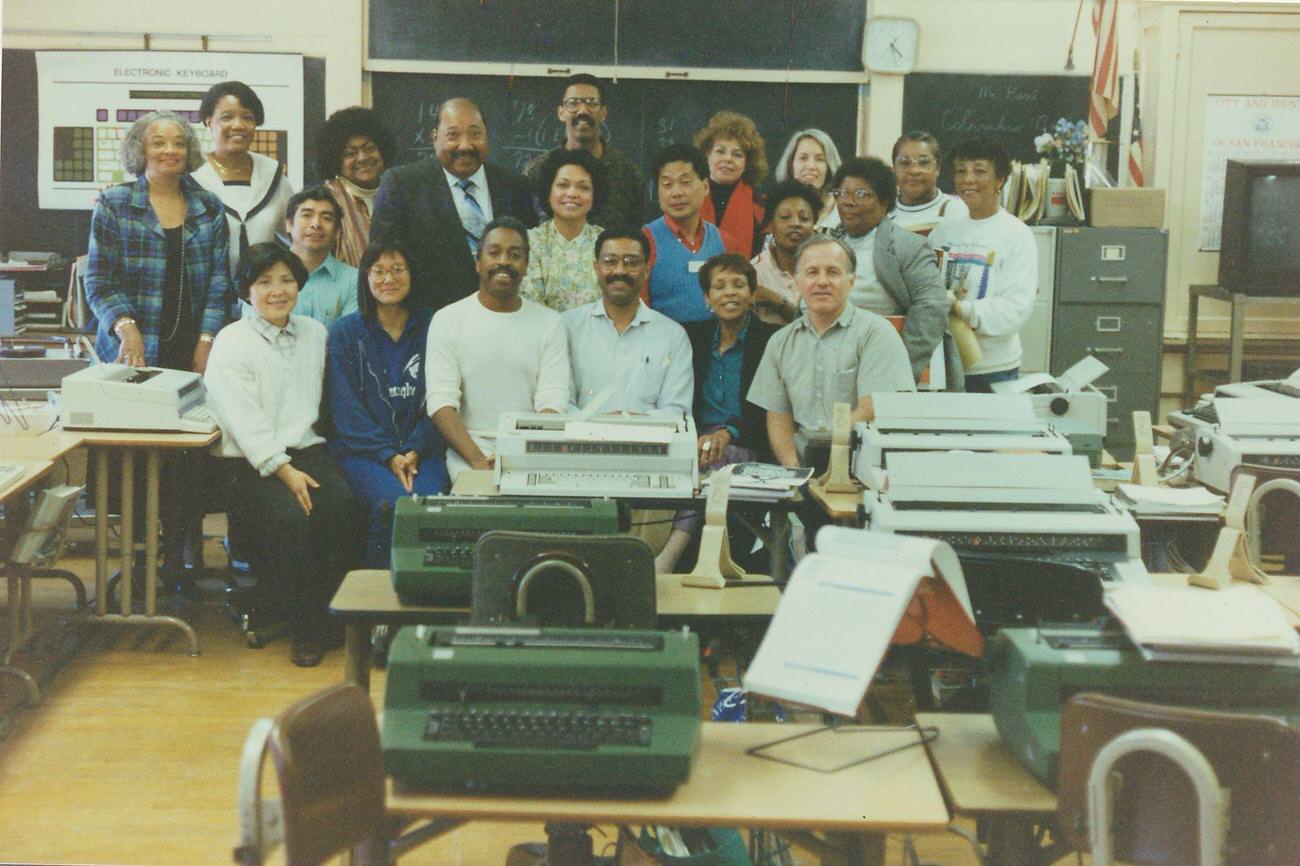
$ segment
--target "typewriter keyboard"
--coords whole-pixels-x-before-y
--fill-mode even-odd
[[[630,713],[552,710],[504,709],[500,710],[435,710],[430,713],[424,733],[425,740],[448,742],[470,742],[477,748],[509,747],[590,750],[602,746],[649,746],[652,738],[652,721],[650,716]]]

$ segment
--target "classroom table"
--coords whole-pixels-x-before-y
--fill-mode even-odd
[[[850,493],[837,493],[827,492],[821,484],[813,482],[808,484],[808,489],[812,499],[821,506],[829,518],[837,523],[855,526],[861,526],[861,512],[865,487],[859,485],[855,491]]]
[[[946,801],[954,815],[977,819],[985,823],[988,861],[1002,866],[1047,863],[1035,835],[1036,828],[1055,820],[1057,797],[1020,763],[999,737],[991,714],[917,713],[917,725],[938,729],[939,736],[926,745]]]
[[[769,502],[742,499],[733,495],[728,506],[746,506],[760,513],[770,513],[770,526],[764,527],[750,515],[742,513],[737,514],[763,543],[769,553],[769,570],[773,580],[782,583],[788,581],[791,569],[789,545],[789,513],[801,500],[793,498]],[[460,496],[493,496],[500,495],[491,470],[477,470],[467,469],[458,474],[450,494]],[[621,504],[634,508],[674,510],[703,510],[707,501],[706,496],[672,498],[626,497],[614,497]]]
[[[78,432],[84,446],[90,448],[96,485],[95,523],[96,543],[96,617],[98,621],[134,625],[166,625],[179,629],[187,639],[191,657],[199,654],[198,638],[190,624],[175,616],[157,614],[156,605],[159,516],[160,466],[162,451],[206,448],[220,437],[219,431],[200,433],[95,430]],[[120,525],[119,572],[120,613],[110,613],[108,607],[109,556],[108,521],[109,451],[118,451],[120,463],[119,498]],[[134,561],[134,478],[136,452],[143,452],[145,462],[146,496],[143,532],[145,601],[143,614],[133,614],[132,598]]]
[[[419,605],[402,603],[393,588],[389,571],[367,569],[348,572],[330,603],[330,614],[345,624],[345,679],[364,688],[369,686],[368,639],[370,629],[377,625],[409,625],[463,622],[468,619],[469,607],[461,605]],[[729,586],[720,590],[681,586],[681,575],[656,575],[656,615],[668,626],[718,622],[750,624],[766,622],[772,616],[780,599],[780,590],[773,585]]]
[[[31,614],[31,576],[28,569],[6,562],[5,569],[10,630],[0,674],[8,674],[21,680],[27,693],[29,705],[34,706],[41,701],[40,689],[33,676],[27,671],[13,663],[13,655],[35,635]],[[28,510],[23,495],[49,472],[54,464],[48,460],[7,460],[21,466],[22,474],[0,488],[0,503],[6,506],[5,536],[0,542],[0,551],[6,559],[26,525]]]
[[[705,722],[689,779],[665,799],[584,799],[521,795],[497,796],[414,792],[389,783],[388,810],[395,817],[436,820],[443,832],[470,820],[579,823],[584,824],[651,824],[699,827],[739,827],[775,830],[818,853],[825,864],[884,864],[885,832],[941,832],[948,826],[948,813],[924,748],[908,748],[830,774],[745,754],[751,747],[817,728],[813,725]],[[867,728],[852,732],[822,733],[780,746],[781,757],[826,766],[843,763],[896,746],[921,742],[915,729]]]

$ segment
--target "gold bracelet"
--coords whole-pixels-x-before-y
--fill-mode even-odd
[[[124,316],[115,321],[112,328],[114,334],[120,337],[120,329],[128,325],[137,325],[136,321],[133,318]]]
[[[198,339],[201,342],[208,343],[210,344],[214,342],[214,336],[206,333],[201,333]]]

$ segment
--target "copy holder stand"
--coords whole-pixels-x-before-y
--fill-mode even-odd
[[[827,470],[823,475],[813,480],[812,484],[817,486],[823,494],[856,494],[860,488],[856,481],[849,474],[852,428],[850,421],[851,413],[849,403],[836,403],[834,411],[831,446]]]
[[[1135,447],[1132,477],[1132,483],[1143,486],[1157,486],[1160,482],[1154,455],[1154,443],[1150,413],[1146,411],[1135,411],[1131,414],[1135,436]]]
[[[770,579],[750,575],[731,558],[727,526],[727,510],[731,472],[729,465],[711,475],[710,489],[705,508],[705,523],[701,535],[697,560],[692,572],[681,576],[682,586],[719,589],[729,586],[742,586],[752,583],[759,585],[770,585]]]
[[[1255,473],[1238,471],[1234,476],[1230,497],[1225,510],[1224,525],[1221,529],[1210,557],[1202,571],[1188,577],[1188,584],[1213,589],[1227,588],[1233,579],[1262,584],[1270,582],[1268,575],[1256,565],[1259,531],[1261,501],[1266,494],[1285,491],[1300,499],[1300,481],[1289,475],[1271,478],[1258,485]]]

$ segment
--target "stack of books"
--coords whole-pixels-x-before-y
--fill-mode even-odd
[[[729,494],[731,498],[749,501],[776,501],[792,498],[801,486],[807,483],[814,471],[812,467],[789,468],[773,464],[754,462],[746,462],[723,467],[702,480],[702,493],[707,494],[711,486],[710,481],[714,474],[730,470],[730,481]]]

